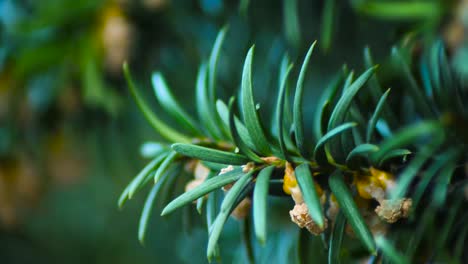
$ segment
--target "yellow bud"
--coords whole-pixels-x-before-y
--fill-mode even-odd
[[[364,176],[358,176],[360,175],[356,176],[354,180],[359,196],[365,199],[372,199],[371,190],[370,185],[371,187],[371,181],[377,182],[376,181],[376,180],[370,177]]]
[[[369,170],[373,178],[375,178],[383,189],[387,189],[388,187],[392,187],[394,180],[394,175],[388,172],[387,172],[370,167],[370,169]]]
[[[294,170],[291,164],[287,162],[286,164],[285,171],[283,186],[283,190],[286,194],[291,195],[292,189],[297,187],[297,181],[294,172]]]

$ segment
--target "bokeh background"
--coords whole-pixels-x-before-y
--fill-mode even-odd
[[[376,62],[385,60],[392,45],[403,41],[411,34],[444,37],[454,55],[454,62],[459,73],[468,77],[465,60],[468,56],[466,45],[467,1],[432,1],[434,8],[408,15],[403,14],[376,14],[359,6],[365,1],[342,1],[200,0],[194,1],[172,0],[40,0],[0,0],[0,263],[204,263],[207,235],[194,210],[164,218],[158,217],[163,201],[159,201],[152,216],[145,246],[139,245],[137,238],[137,225],[145,196],[139,195],[128,202],[123,210],[118,210],[117,201],[121,191],[147,161],[142,143],[156,141],[160,138],[146,122],[131,99],[122,72],[122,62],[127,61],[147,101],[158,111],[150,82],[151,72],[162,71],[174,93],[186,108],[194,110],[194,91],[197,68],[209,55],[216,35],[222,27],[227,26],[228,31],[219,62],[218,79],[222,99],[238,90],[244,55],[252,43],[256,45],[254,81],[257,99],[267,105],[275,103],[270,94],[278,88],[278,65],[287,51],[292,61],[299,61],[311,43],[317,39],[319,44],[311,64],[311,71],[306,84],[307,110],[310,114],[322,88],[344,64],[358,71],[362,70],[362,51],[365,46],[371,47]],[[232,248],[225,257],[230,262],[242,259],[238,228],[234,220],[230,220],[223,244]],[[289,253],[284,251],[285,261]]]

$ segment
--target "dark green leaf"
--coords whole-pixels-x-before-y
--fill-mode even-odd
[[[373,114],[368,124],[366,136],[366,142],[370,142],[372,138],[372,134],[374,130],[381,113],[383,109],[384,104],[388,95],[390,91],[390,89],[388,89],[382,96],[379,101]]]
[[[445,166],[444,167],[439,174],[436,179],[436,183],[434,188],[433,197],[433,204],[437,207],[441,207],[445,202],[448,190],[449,185],[454,173],[455,169],[456,169],[456,165],[455,161],[449,163]]]
[[[232,97],[229,103],[229,126],[232,138],[233,138],[234,144],[238,147],[240,152],[247,156],[250,159],[255,162],[259,163],[263,163],[263,161],[254,151],[250,149],[247,145],[242,139],[239,134],[237,128],[235,124],[234,113],[233,107],[235,99],[236,98]]]
[[[245,156],[233,153],[218,150],[199,146],[190,144],[185,144],[177,143],[172,145],[172,149],[182,155],[193,158],[216,163],[236,165],[241,165],[245,164],[250,161]]]
[[[381,158],[379,162],[378,161],[379,166],[381,166],[387,161],[394,158],[401,157],[405,158],[408,155],[412,153],[412,152],[406,149],[395,149],[390,151]]]
[[[239,195],[242,191],[247,185],[251,181],[254,171],[252,171],[239,178],[233,186],[227,193],[221,205],[221,209],[212,226],[210,232],[207,249],[207,257],[210,262],[214,252],[220,235],[223,227],[233,209],[235,208],[235,202],[239,199]]]
[[[355,157],[360,156],[365,157],[368,153],[372,153],[378,151],[379,149],[379,147],[375,145],[371,144],[363,144],[356,146],[348,155],[346,159],[346,163],[348,163]]]
[[[360,76],[349,87],[345,87],[342,95],[332,112],[328,125],[328,130],[331,130],[335,128],[344,121],[350,107],[353,99],[357,93],[365,84],[370,77],[375,73],[376,67],[372,67]],[[331,152],[336,155],[340,153],[341,143],[339,136],[338,138],[330,143]]]
[[[325,89],[325,90],[318,101],[317,105],[317,109],[315,111],[313,129],[314,135],[317,140],[322,137],[323,133],[326,131],[329,119],[331,112],[330,106],[330,102],[333,102],[336,96],[337,92],[341,85],[344,77],[345,71],[341,72],[341,70],[332,80],[329,85]]]
[[[423,195],[429,184],[433,178],[442,167],[448,164],[450,167],[458,154],[458,149],[454,149],[440,155],[440,157],[433,162],[423,173],[421,179],[418,184],[412,196],[413,201],[412,206],[413,208],[417,208],[420,201]]]
[[[236,127],[240,137],[251,149],[255,149],[255,147],[251,139],[247,130],[240,120],[235,116],[234,115],[235,125]],[[216,104],[218,113],[226,127],[229,128],[229,111],[228,107],[223,101],[219,100],[218,99]]]
[[[318,140],[323,137],[323,134],[326,133],[327,129],[327,124],[329,120],[329,118],[331,114],[331,105],[330,101],[326,100],[321,107],[319,111],[316,112],[320,114],[313,120],[315,121],[314,126],[315,128],[314,133],[317,140]]]
[[[305,155],[304,135],[303,114],[303,91],[304,81],[309,61],[314,49],[316,42],[315,40],[310,47],[304,59],[296,85],[296,89],[294,98],[293,109],[294,109],[293,114],[295,134],[296,143],[301,153],[301,154]]]
[[[340,125],[331,130],[320,139],[317,143],[314,150],[314,158],[316,155],[318,150],[328,141],[332,138],[349,129],[356,126],[357,124],[358,123],[351,122]]]
[[[285,142],[285,138],[283,126],[284,124],[284,115],[285,93],[286,87],[289,74],[292,68],[292,64],[290,65],[289,65],[285,73],[281,82],[280,90],[278,94],[278,98],[276,107],[277,107],[276,115],[276,119],[278,126],[278,139],[280,147],[282,154],[285,158],[285,159],[289,160],[288,150],[287,150]]]
[[[245,124],[248,131],[253,142],[257,147],[258,150],[261,154],[266,155],[270,154],[270,149],[268,141],[265,135],[261,125],[255,105],[253,96],[252,79],[252,62],[254,50],[254,45],[249,50],[249,51],[246,57],[242,75],[242,112]]]
[[[419,138],[425,135],[430,135],[436,132],[440,131],[441,128],[439,123],[435,121],[424,121],[404,128],[399,131],[392,137],[385,140],[380,146],[380,150],[371,157],[376,164],[378,160],[379,161],[391,151],[398,148],[405,147],[412,144]]]
[[[353,120],[359,124],[364,124],[366,123],[366,119],[362,114],[356,103],[353,104],[355,105],[351,105],[351,106],[348,113],[348,119],[349,117],[352,121]]]
[[[466,212],[466,200],[464,202],[462,197],[462,199],[457,199],[453,201],[449,208],[448,213],[446,214],[444,223],[442,227],[438,231],[437,235],[437,239],[434,244],[435,244],[434,251],[434,258],[436,258],[438,254],[444,250],[442,250],[448,241],[451,230],[453,230],[454,223],[457,218],[457,214],[460,208],[463,203],[465,206],[460,209]],[[451,242],[449,246],[453,246]],[[467,224],[465,222],[463,225]]]
[[[434,45],[436,46],[438,58],[438,63],[436,64],[440,72],[441,84],[443,85],[443,89],[439,95],[440,99],[445,107],[452,110],[454,112],[462,112],[464,108],[464,104],[460,93],[454,83],[456,79],[452,73],[452,66],[448,60],[443,41],[438,39]]]
[[[399,175],[398,180],[396,186],[392,189],[391,194],[391,198],[396,199],[403,198],[406,194],[409,187],[411,183],[427,160],[434,154],[439,147],[442,141],[440,137],[435,137],[431,143],[422,147],[420,151],[411,161],[406,167],[403,172]]]
[[[203,126],[207,131],[212,138],[216,139],[221,139],[221,134],[213,121],[216,117],[214,112],[212,108],[212,103],[210,103],[209,94],[207,83],[207,66],[204,64],[202,64],[198,72],[196,84],[196,97],[197,109],[198,115]]]
[[[222,135],[222,138],[228,137],[229,133],[228,129],[223,126],[219,116],[215,114],[216,110],[215,108],[216,96],[216,80],[217,64],[220,56],[221,48],[223,44],[228,27],[229,26],[224,26],[220,31],[217,36],[209,59],[208,72],[208,97],[210,102],[209,106],[213,119],[210,121],[215,124],[214,128],[216,129],[216,133]]]
[[[340,254],[343,237],[344,232],[346,223],[346,219],[342,211],[340,209],[340,211],[336,217],[332,232],[331,233],[329,246],[328,257],[328,263],[331,264],[338,264],[341,262],[340,259]]]
[[[216,76],[217,64],[222,45],[224,41],[227,29],[227,25],[220,30],[220,31],[217,36],[210,55],[208,69],[209,83],[208,88],[209,86],[209,95],[210,105],[214,104],[215,102],[216,97],[215,93],[216,89]]]
[[[418,224],[414,231],[413,231],[406,250],[405,255],[410,259],[411,259],[418,248],[421,241],[425,235],[428,235],[429,231],[428,229],[433,223],[435,216],[436,213],[432,207],[430,207],[425,210],[424,211],[422,215],[418,217]]]
[[[308,208],[309,213],[313,221],[317,223],[319,227],[323,227],[324,223],[324,218],[320,201],[320,199],[317,193],[310,169],[308,164],[304,163],[295,168],[295,173],[299,186],[304,198],[304,202],[305,202]]]
[[[355,146],[356,144],[356,146],[364,144],[364,141],[362,137],[360,132],[359,131],[358,127],[354,127],[352,130],[353,142]]]
[[[156,130],[160,135],[171,142],[178,142],[187,143],[191,142],[190,138],[178,132],[166,124],[161,120],[154,114],[138,92],[136,87],[131,76],[130,71],[128,65],[124,62],[123,68],[125,77],[130,90],[139,108],[145,117],[148,121]]]
[[[242,168],[238,168],[226,173],[212,178],[203,182],[202,184],[195,188],[182,194],[167,205],[163,210],[161,215],[166,215],[183,206],[190,203],[195,200],[211,192],[235,181],[239,179],[243,175]]]
[[[402,71],[408,84],[407,89],[409,93],[412,97],[415,104],[418,110],[422,114],[427,117],[432,117],[433,115],[432,111],[426,99],[427,97],[422,93],[422,89],[420,89],[413,75],[412,75],[410,67],[404,59],[400,51],[395,47],[392,50],[392,58],[395,64],[396,68]]]
[[[290,60],[289,56],[286,52],[282,58],[279,67],[279,72],[277,80],[278,84],[277,86],[278,88],[278,94],[281,89],[282,83],[290,65],[292,64]],[[285,120],[284,124],[287,126],[291,126],[292,124],[292,109],[288,108],[287,108],[286,104],[290,105],[289,104],[289,100],[285,100],[285,109],[282,111],[285,111],[284,116]],[[272,116],[271,121],[271,131],[275,134],[278,130],[277,117],[279,109],[275,108],[275,112]],[[290,98],[290,88],[291,86],[287,81],[286,86],[286,98]]]
[[[267,235],[267,211],[268,207],[267,202],[269,183],[270,177],[274,170],[275,166],[270,166],[261,170],[257,177],[253,197],[253,217],[255,229],[255,233],[258,240],[262,245],[265,244]]]
[[[377,76],[377,74],[374,74],[369,80],[369,87],[370,87],[369,91],[374,101],[374,102],[378,102],[381,97],[382,93],[383,93],[382,88],[379,83]],[[375,65],[373,60],[372,57],[371,52],[369,47],[365,47],[364,52],[364,66],[367,68],[373,67]]]
[[[185,185],[186,181],[185,177],[178,177],[178,175],[181,175],[181,171],[185,169],[183,163],[178,163],[169,168],[167,173],[172,173],[176,176],[173,177],[171,176],[166,179],[162,187],[162,190],[159,191],[157,202],[159,206],[164,206],[171,201],[173,196],[176,192],[184,190]]]
[[[188,114],[184,110],[175,99],[173,95],[167,85],[161,73],[157,72],[152,74],[152,82],[155,94],[161,106],[168,112],[185,128],[195,135],[200,135],[199,130],[196,125],[195,120]]]
[[[336,170],[329,178],[329,185],[332,191],[335,196],[340,207],[343,212],[356,235],[364,244],[371,254],[376,254],[376,249],[374,240],[371,233],[368,228],[362,216],[359,212],[358,208],[354,201],[353,197],[345,182],[344,181],[343,176],[340,171]]]
[[[361,132],[359,128],[364,128],[366,121],[360,112],[356,104],[355,104],[350,107],[347,119],[357,123],[359,125],[352,128],[351,131],[347,131],[338,136],[341,143],[341,150],[343,158],[342,159],[342,163],[345,163],[345,159],[349,153],[351,151],[358,145],[363,144],[362,139]],[[333,141],[333,140],[329,142],[331,143]],[[341,157],[340,160],[341,162]]]
[[[375,103],[378,103],[383,93],[383,90],[379,83],[378,79],[377,74],[373,74],[375,75],[370,78],[369,82],[369,91]],[[387,106],[383,106],[383,115],[385,119],[388,119],[388,122],[393,126],[399,125],[398,124],[395,115],[390,109],[388,105]],[[371,52],[369,47],[364,48],[364,65],[367,69],[375,65],[373,60],[372,57]]]
[[[284,138],[287,148],[293,151],[296,147],[291,137],[294,128],[293,125],[293,110],[291,104],[291,85],[289,85],[289,82],[286,82],[286,86],[284,94],[285,100],[284,99],[283,116],[283,134],[286,135]],[[281,90],[281,86],[284,78],[288,72],[288,69],[291,63],[288,55],[285,53],[281,62],[280,69],[280,73],[278,77],[278,84],[279,90]],[[273,128],[270,130],[274,133],[278,131],[277,126],[277,120],[276,118],[278,113],[275,113],[275,115],[272,115],[272,122]],[[274,150],[271,151],[274,153]],[[275,110],[278,111],[278,109]]]

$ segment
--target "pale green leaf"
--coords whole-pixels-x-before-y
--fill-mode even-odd
[[[305,140],[304,136],[303,103],[303,90],[304,82],[307,71],[308,65],[315,46],[317,41],[314,41],[310,47],[304,59],[300,72],[296,85],[296,88],[294,97],[293,110],[294,108],[293,114],[295,134],[296,143],[300,151],[303,156],[305,153],[305,144],[304,146]]]
[[[254,45],[249,50],[245,60],[242,76],[242,112],[245,124],[246,127],[254,144],[256,145],[261,154],[266,155],[270,154],[270,145],[266,137],[260,122],[258,114],[256,108],[253,96],[252,77],[252,62],[254,50]]]
[[[222,151],[205,147],[189,144],[176,143],[172,145],[172,149],[182,155],[192,158],[198,159],[203,161],[207,161],[216,163],[236,165],[241,165],[245,164],[250,161],[248,158],[242,155],[224,151]]]
[[[275,166],[270,166],[261,170],[257,177],[253,197],[253,217],[256,237],[261,244],[265,244],[267,235],[267,212],[268,206],[267,202],[269,183],[270,177],[274,170]]]
[[[310,215],[312,219],[320,226],[318,227],[323,227],[324,223],[324,218],[319,196],[318,195],[316,189],[310,169],[308,163],[304,163],[295,168],[295,175],[306,204]]]
[[[193,134],[196,135],[200,135],[199,129],[197,127],[195,120],[188,114],[184,110],[177,101],[168,87],[164,78],[160,72],[157,72],[152,74],[152,82],[155,94],[161,106],[176,119],[176,121]]]
[[[289,157],[287,148],[285,142],[285,138],[283,126],[284,126],[284,111],[285,111],[284,107],[285,101],[285,92],[287,84],[289,74],[292,68],[292,64],[290,64],[287,69],[281,81],[280,89],[278,93],[278,98],[276,107],[277,109],[276,114],[276,121],[278,125],[278,139],[282,155],[283,155],[285,159],[289,160]]]
[[[236,98],[232,97],[229,103],[229,127],[234,143],[238,148],[240,152],[247,156],[250,159],[255,162],[259,163],[263,163],[263,161],[254,151],[250,149],[247,145],[242,139],[239,134],[237,128],[235,124],[234,113],[233,107],[235,99]]]
[[[180,133],[176,130],[171,127],[158,118],[151,110],[137,90],[137,89],[131,76],[130,71],[128,65],[124,62],[123,68],[125,77],[130,90],[139,108],[145,117],[152,126],[160,135],[171,142],[178,142],[187,143],[191,142],[189,137]]]
[[[351,122],[340,125],[331,130],[320,139],[317,143],[314,150],[314,157],[315,157],[319,149],[331,139],[336,136],[345,131],[354,127],[358,124],[357,123]]]
[[[362,242],[364,244],[371,254],[376,254],[376,248],[374,240],[371,233],[364,220],[362,215],[360,214],[359,210],[347,185],[344,181],[343,176],[341,172],[337,170],[329,176],[329,185],[332,192],[335,196],[340,207],[340,208],[346,217],[353,230],[356,235]]]
[[[375,145],[371,144],[363,144],[356,146],[348,155],[346,159],[346,163],[349,163],[355,157],[361,156],[362,157],[366,157],[367,154],[375,152],[379,150],[379,147]]]
[[[375,128],[377,122],[383,109],[384,104],[387,98],[390,91],[390,89],[388,89],[382,96],[379,101],[371,118],[369,121],[366,134],[366,142],[369,143],[371,142],[373,132]]]
[[[230,214],[235,207],[238,199],[242,191],[252,179],[254,171],[251,171],[238,179],[231,189],[227,192],[225,197],[221,205],[221,209],[212,226],[209,233],[209,237],[207,249],[207,257],[210,262],[214,254],[218,240],[225,223],[227,220]]]
[[[238,168],[231,171],[221,175],[212,178],[205,181],[200,185],[193,189],[184,193],[175,199],[166,206],[163,210],[161,215],[166,215],[183,206],[190,203],[195,200],[213,191],[233,182],[238,180],[244,173],[242,172],[242,168]]]

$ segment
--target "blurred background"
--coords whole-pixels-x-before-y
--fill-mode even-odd
[[[272,106],[271,91],[277,90],[278,66],[286,51],[292,61],[300,61],[311,43],[318,39],[318,50],[313,56],[310,75],[306,84],[307,110],[310,114],[322,88],[345,63],[350,68],[362,71],[362,52],[365,45],[371,48],[376,62],[384,61],[392,46],[415,34],[424,38],[444,37],[453,56],[453,63],[458,72],[468,80],[466,36],[468,20],[467,1],[424,1],[425,5],[387,9],[377,9],[365,0],[340,1],[264,0],[200,0],[194,1],[172,0],[0,0],[0,263],[205,263],[206,232],[192,209],[194,225],[188,225],[186,218],[179,214],[166,218],[158,217],[163,201],[155,208],[144,247],[137,242],[137,228],[144,197],[139,195],[126,204],[122,211],[117,208],[118,197],[127,184],[148,161],[141,152],[142,143],[160,140],[158,136],[146,122],[131,99],[122,74],[122,62],[127,61],[147,101],[158,111],[150,82],[151,72],[162,71],[174,93],[187,109],[194,109],[193,97],[198,65],[208,58],[216,35],[223,26],[228,26],[228,31],[218,65],[218,84],[222,99],[234,93],[238,88],[244,56],[251,44],[256,44],[254,83],[259,101]],[[231,220],[224,243],[234,248],[225,259],[229,263],[236,260],[239,236],[236,222]]]

